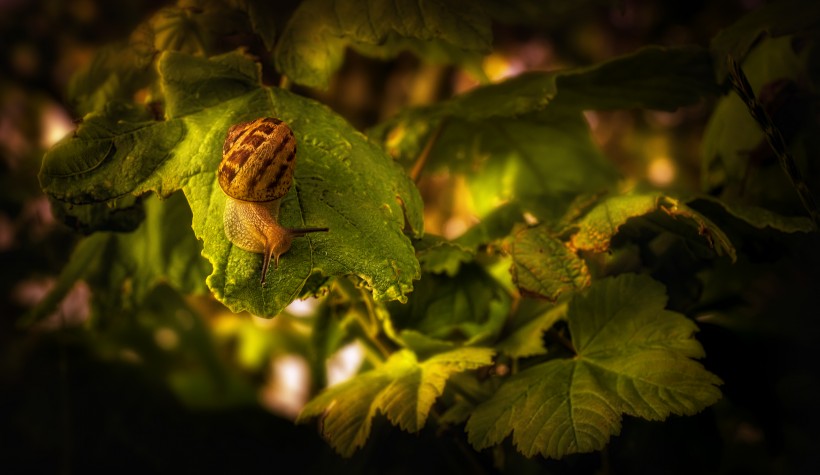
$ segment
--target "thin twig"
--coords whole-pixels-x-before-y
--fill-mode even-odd
[[[793,185],[804,207],[815,225],[815,229],[820,229],[820,209],[801,172],[788,149],[780,129],[776,126],[760,102],[756,97],[747,77],[738,63],[730,54],[727,58],[730,79],[732,87],[746,105],[755,121],[760,125],[770,147],[775,154],[781,167]]]
[[[546,333],[549,337],[562,346],[574,354],[577,354],[577,352],[573,345],[571,341],[566,338],[553,328],[550,328]]]
[[[379,349],[385,359],[389,358],[392,352],[383,343],[379,338],[381,328],[376,311],[372,301],[372,295],[363,290],[361,292],[362,298],[368,313],[370,328],[368,335],[373,345]]]
[[[422,171],[429,157],[431,151],[441,132],[446,121],[446,119],[442,119],[437,126],[431,135],[422,151],[416,160],[409,174],[412,180],[416,183],[418,183]]]
[[[281,75],[278,87],[281,89],[289,90],[292,84],[290,80],[287,75]]]

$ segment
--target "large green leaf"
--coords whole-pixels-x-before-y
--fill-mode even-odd
[[[260,315],[275,315],[303,291],[313,273],[327,276],[358,275],[369,285],[377,299],[403,299],[420,271],[409,239],[404,234],[405,222],[416,233],[421,234],[421,200],[413,184],[381,150],[326,107],[284,90],[260,86],[258,65],[241,54],[233,53],[208,60],[177,53],[165,53],[159,60],[159,70],[167,102],[165,121],[129,121],[130,112],[90,114],[73,137],[63,140],[45,155],[40,177],[44,190],[56,199],[72,203],[103,202],[128,193],[138,195],[152,190],[163,196],[182,188],[193,211],[193,230],[204,243],[203,254],[215,268],[207,281],[214,294],[234,311],[246,309]],[[298,239],[268,278],[267,287],[259,287],[261,256],[240,250],[227,241],[223,228],[223,211],[226,199],[215,178],[227,129],[233,124],[264,116],[277,117],[289,123],[300,145],[293,189],[283,199],[279,222],[291,227],[326,226],[330,232]],[[173,225],[187,227],[185,221]]]
[[[666,298],[664,286],[647,277],[627,274],[598,281],[585,296],[577,296],[569,303],[568,322],[576,356],[571,359],[558,359],[539,364],[512,376],[488,401],[477,407],[466,426],[470,442],[479,449],[500,443],[512,432],[514,445],[527,457],[537,454],[558,459],[568,454],[601,449],[611,436],[619,433],[622,413],[652,420],[663,420],[671,414],[693,414],[712,404],[720,398],[719,379],[691,358],[703,357],[703,350],[693,336],[697,326],[682,315],[664,309]]]
[[[323,88],[327,87],[330,78],[341,64],[346,46],[353,46],[366,54],[378,56],[392,56],[403,50],[410,49],[424,56],[432,56],[451,61],[460,62],[489,51],[492,36],[489,19],[473,2],[462,0],[443,2],[439,0],[372,0],[364,3],[354,0],[307,0],[298,7],[286,26],[276,47],[276,62],[280,71],[299,84]]]
[[[666,48],[650,47],[593,67],[553,72],[531,72],[499,83],[481,87],[433,106],[407,110],[369,132],[384,142],[389,153],[398,159],[409,163],[417,158],[428,140],[438,131],[426,165],[429,169],[446,169],[467,175],[476,211],[482,216],[505,201],[516,200],[527,210],[544,219],[552,219],[561,215],[569,202],[580,193],[596,193],[611,188],[617,176],[611,164],[603,158],[598,147],[591,141],[588,126],[581,113],[585,109],[645,108],[670,110],[693,103],[717,92],[708,51],[700,48]]]
[[[395,425],[408,432],[418,432],[425,424],[433,403],[442,393],[449,377],[454,374],[492,364],[493,351],[485,348],[463,348],[434,356],[420,363],[412,352],[405,350],[395,353],[381,366],[325,391],[306,405],[296,421],[303,422],[317,416],[322,416],[321,431],[336,451],[345,456],[349,456],[364,444],[369,436],[372,419],[379,413],[383,414]]]

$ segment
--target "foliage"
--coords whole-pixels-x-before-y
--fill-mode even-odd
[[[181,365],[165,367],[162,356],[152,355],[168,386],[189,407],[228,407],[253,404],[252,390],[242,371],[264,378],[268,362],[293,353],[305,360],[312,378],[309,397],[295,423],[319,422],[316,430],[340,456],[369,455],[388,425],[438,443],[451,436],[470,459],[507,472],[542,458],[570,461],[579,454],[605,450],[634,419],[672,422],[708,410],[731,391],[731,376],[709,365],[710,347],[694,338],[701,325],[744,326],[736,296],[746,283],[770,279],[769,261],[796,270],[818,234],[793,187],[774,163],[759,125],[726,86],[725,55],[738,60],[807,177],[806,187],[817,191],[817,49],[818,7],[803,0],[777,2],[741,18],[703,46],[645,46],[604,60],[491,80],[484,59],[496,49],[492,33],[501,25],[549,25],[566,10],[524,0],[514,2],[443,0],[307,0],[274,7],[261,0],[182,0],[152,13],[124,42],[106,45],[70,82],[67,101],[82,119],[74,131],[45,152],[38,179],[57,216],[82,234],[48,295],[20,321],[26,325],[48,325],[77,286],[89,286],[91,317],[86,326],[102,343],[93,351],[110,356],[136,338],[199,331],[176,350]],[[261,256],[239,249],[224,237],[223,214],[226,200],[215,175],[229,127],[264,115],[288,122],[299,142],[294,184],[282,203],[281,222],[290,227],[323,226],[330,231],[298,239],[260,287]],[[703,122],[700,188],[654,184],[636,172],[637,157],[614,161],[595,133],[590,113],[701,110]],[[350,57],[382,62],[410,57],[474,80],[471,90],[410,104],[359,131],[329,100]],[[350,343],[362,346],[367,360],[350,380],[332,386],[326,361]],[[219,362],[219,352],[233,344],[240,346],[236,371]],[[456,234],[436,222],[461,213],[471,225]],[[296,319],[291,303],[307,298],[317,306],[309,317]],[[817,275],[813,267],[794,279],[804,283]],[[187,374],[183,368],[199,357],[202,368]],[[253,325],[242,312],[271,320]],[[769,317],[770,307],[760,307],[757,318]],[[451,204],[432,198],[446,193]]]

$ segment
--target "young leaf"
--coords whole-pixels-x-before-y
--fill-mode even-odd
[[[572,342],[577,353],[574,358],[553,360],[539,364],[510,377],[490,399],[476,408],[466,426],[470,442],[479,449],[500,443],[512,432],[514,445],[526,456],[540,454],[546,457],[559,458],[572,453],[587,452],[601,449],[611,436],[619,434],[622,413],[661,421],[671,414],[692,415],[720,399],[719,379],[691,358],[703,357],[703,349],[693,337],[697,327],[682,315],[664,309],[666,298],[664,286],[647,277],[628,274],[596,282],[585,296],[578,295],[569,303],[568,318]]]
[[[152,190],[164,196],[182,188],[193,212],[193,227],[197,237],[204,242],[203,254],[215,267],[207,282],[213,293],[234,311],[247,309],[258,315],[276,315],[302,292],[311,275],[319,272],[327,276],[358,274],[372,289],[376,299],[403,299],[420,273],[409,239],[403,234],[406,216],[408,228],[421,234],[421,199],[411,181],[375,144],[369,142],[340,117],[318,103],[280,89],[261,87],[258,65],[238,52],[209,59],[167,52],[159,60],[159,70],[167,101],[167,120],[131,122],[104,114],[90,115],[73,137],[62,141],[46,154],[40,176],[43,189],[53,197],[71,203],[106,201],[127,193],[138,195]],[[225,237],[222,218],[226,197],[216,182],[216,173],[227,129],[234,124],[265,116],[277,117],[289,123],[299,142],[294,188],[283,198],[279,221],[290,227],[326,226],[331,232],[296,240],[275,271],[270,271],[267,287],[260,287],[261,256],[236,249]]]
[[[491,40],[490,22],[484,13],[469,1],[442,2],[435,0],[375,0],[364,3],[354,0],[307,0],[298,7],[285,27],[276,49],[276,63],[281,72],[297,83],[313,87],[326,88],[330,78],[342,63],[345,46],[353,46],[366,54],[381,56],[393,56],[404,49],[410,49],[427,56],[430,42],[439,45],[433,51],[438,56],[445,56],[449,61],[458,62],[489,51]]]
[[[512,250],[513,262],[512,271],[513,279],[521,290],[528,293],[542,296],[548,300],[555,301],[565,292],[583,289],[590,285],[591,277],[585,262],[581,259],[560,240],[550,235],[546,226],[523,229],[515,235]]]
[[[493,351],[486,348],[463,348],[436,355],[420,363],[412,352],[405,350],[395,353],[380,367],[358,376],[340,385],[329,388],[307,404],[296,421],[303,422],[318,416],[322,417],[321,431],[334,449],[344,456],[349,457],[359,448],[363,446],[369,436],[372,419],[379,413],[384,414],[391,423],[408,432],[418,432],[425,424],[433,403],[442,393],[448,378],[454,374],[492,364]]]
[[[736,252],[731,242],[724,232],[706,217],[675,199],[659,193],[648,193],[644,194],[620,195],[608,198],[593,208],[577,222],[577,232],[571,236],[570,243],[574,249],[600,253],[609,250],[611,239],[629,219],[647,215],[660,209],[673,219],[683,218],[683,222],[695,228],[700,236],[704,236],[719,255],[728,255],[732,260],[736,260]]]

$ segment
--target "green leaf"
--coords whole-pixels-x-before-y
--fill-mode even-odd
[[[180,1],[178,5],[161,8],[132,32],[128,40],[105,46],[96,54],[90,64],[72,77],[68,90],[68,98],[81,114],[102,110],[110,101],[133,102],[137,96],[146,97],[141,101],[155,107],[161,97],[157,82],[156,61],[162,51],[176,51],[203,56],[213,55],[225,51],[225,37],[249,30],[258,26],[259,16],[255,0],[243,0],[251,3],[245,6],[252,25],[248,26],[248,18],[241,12],[239,6],[232,8],[221,1]]]
[[[474,345],[485,342],[498,334],[511,305],[511,298],[507,291],[482,267],[474,263],[462,265],[458,274],[452,277],[439,274],[423,274],[406,304],[392,303],[388,307],[392,324],[402,342],[415,350],[422,351],[421,343],[427,348],[435,342],[430,340],[452,344]]]
[[[580,258],[560,240],[550,234],[545,225],[532,228],[528,228],[516,233],[512,249],[513,265],[511,269],[514,281],[524,293],[539,295],[551,301],[556,301],[562,293],[580,290],[590,285],[591,277],[585,262]]]
[[[650,214],[656,211],[663,211],[665,215],[675,220],[681,219],[684,224],[695,229],[719,255],[728,255],[732,260],[736,260],[736,252],[730,240],[722,230],[706,217],[675,199],[659,193],[639,193],[630,195],[620,195],[609,197],[594,207],[576,223],[577,231],[570,238],[571,246],[575,249],[599,253],[609,251],[611,240],[628,220]]]
[[[458,245],[466,247],[476,252],[482,246],[489,244],[506,237],[510,234],[516,224],[524,222],[523,212],[519,203],[515,202],[507,202],[496,208],[483,217],[480,222],[471,227],[455,240]]]
[[[746,15],[729,27],[723,30],[711,40],[710,47],[717,63],[718,79],[723,79],[727,72],[726,59],[730,54],[736,61],[741,62],[757,42],[765,35],[774,38],[820,27],[820,4],[811,0],[786,0],[765,4]]]
[[[228,0],[229,4],[246,13],[252,29],[263,41],[265,48],[269,51],[273,51],[275,46],[277,27],[277,22],[282,15],[283,7],[280,2],[272,2],[265,0]]]
[[[100,310],[114,312],[138,306],[158,284],[167,282],[182,293],[202,293],[206,291],[203,280],[211,268],[200,256],[201,246],[189,228],[177,224],[191,222],[191,211],[181,194],[176,194],[167,200],[162,201],[154,197],[145,200],[145,219],[137,229],[130,233],[101,232],[88,237],[78,244],[51,293],[30,314],[28,320],[38,320],[50,314],[77,281],[84,281],[95,284],[93,288],[106,289],[94,293],[93,298]]]
[[[384,57],[393,56],[402,50],[409,49],[427,56],[431,54],[456,62],[475,58],[476,54],[488,52],[491,44],[490,20],[472,2],[459,0],[448,2],[433,0],[376,0],[363,3],[353,0],[307,0],[298,7],[285,27],[276,49],[276,64],[281,72],[297,83],[313,87],[326,88],[331,77],[341,64],[345,47],[352,46],[367,54]],[[431,50],[431,42],[437,46]]]
[[[139,29],[128,42],[122,42],[104,46],[95,55],[88,65],[78,70],[70,79],[66,95],[68,100],[77,114],[86,114],[96,110],[102,110],[110,101],[131,101],[135,93],[140,89],[146,87],[156,79],[156,72],[151,68],[153,48],[140,48],[141,33]]]
[[[690,204],[695,207],[702,201],[707,202],[720,207],[724,212],[736,218],[757,229],[771,229],[785,233],[809,233],[816,230],[810,218],[803,216],[784,216],[766,209],[754,206],[747,206],[739,204],[729,204],[721,200],[706,196],[693,200]]]
[[[602,449],[611,436],[620,432],[622,413],[652,420],[662,420],[672,414],[692,415],[720,399],[719,379],[691,358],[703,357],[703,349],[693,337],[697,327],[682,315],[664,309],[666,298],[664,287],[650,278],[628,274],[596,282],[585,296],[576,296],[569,304],[568,319],[572,341],[577,353],[573,359],[558,359],[539,364],[510,377],[490,399],[476,408],[466,427],[470,442],[478,449],[501,443],[512,431],[514,445],[526,456],[540,455],[557,459],[572,453],[587,452]]]
[[[363,446],[369,436],[372,419],[379,413],[384,414],[391,423],[408,432],[418,432],[425,424],[433,403],[442,393],[448,378],[454,374],[492,364],[493,351],[486,348],[462,348],[450,352],[436,355],[420,363],[412,352],[403,350],[392,355],[382,366],[326,390],[306,405],[296,421],[303,422],[318,416],[322,417],[321,432],[335,450],[348,458],[359,448]]]
[[[720,90],[715,81],[711,58],[707,50],[692,46],[669,48],[649,46],[627,55],[586,68],[572,70],[559,74],[556,80],[558,92],[555,99],[556,105],[586,110],[625,109],[640,108],[672,111],[682,106],[697,103],[701,98],[718,94]]]
[[[68,226],[84,234],[90,234],[95,231],[111,231],[130,232],[137,228],[145,217],[145,212],[141,198],[127,195],[120,199],[116,199],[108,202],[83,205],[67,204],[50,198],[51,209],[56,218]]]
[[[580,112],[553,112],[546,110],[507,120],[487,120],[475,122],[450,119],[431,152],[429,160],[431,167],[446,167],[467,175],[475,209],[479,216],[486,215],[504,201],[517,201],[524,208],[543,218],[558,217],[576,194],[586,192],[596,192],[611,186],[616,176],[614,169],[591,140],[587,125]]]
[[[206,282],[218,298],[235,312],[245,309],[259,315],[276,315],[295,298],[303,294],[315,274],[329,276],[358,275],[370,286],[376,299],[404,299],[420,271],[410,241],[404,234],[405,223],[416,234],[422,233],[421,200],[412,182],[381,150],[323,105],[284,90],[260,86],[258,65],[238,52],[206,60],[178,53],[166,53],[160,58],[159,69],[167,100],[167,121],[131,121],[102,114],[89,115],[74,137],[63,140],[46,154],[40,176],[42,186],[50,196],[70,203],[104,202],[128,193],[139,195],[152,190],[163,196],[182,188],[193,212],[193,230],[204,243],[203,254],[214,267]],[[300,145],[294,186],[283,199],[279,221],[290,227],[326,226],[331,232],[295,240],[290,251],[284,255],[277,270],[270,272],[267,287],[260,287],[261,256],[235,248],[224,236],[223,213],[226,197],[216,182],[216,171],[227,129],[237,123],[264,116],[278,117],[290,124]],[[183,221],[173,225],[188,227]]]
[[[427,166],[431,170],[443,169],[467,175],[477,213],[482,216],[506,201],[517,201],[528,211],[543,219],[556,219],[579,193],[594,194],[613,187],[617,175],[610,162],[603,158],[598,147],[591,141],[588,126],[580,111],[587,109],[647,108],[669,110],[696,102],[703,97],[717,92],[708,52],[701,48],[666,48],[650,47],[591,67],[555,72],[531,72],[499,83],[481,87],[433,106],[408,110],[373,129],[370,134],[384,142],[389,153],[400,160],[408,162],[415,160],[433,133],[438,129],[438,136],[430,151]]]
[[[521,358],[545,354],[547,350],[543,341],[543,333],[560,320],[565,318],[567,310],[566,302],[555,305],[533,305],[529,300],[525,299],[519,303],[518,311],[513,320],[524,319],[525,323],[521,324],[499,343],[494,346],[499,351],[513,358]]]
[[[448,241],[441,237],[427,234],[420,240],[414,242],[417,257],[422,270],[426,272],[437,273],[444,273],[451,277],[455,276],[458,272],[462,264],[473,260],[475,251],[456,242]]]

